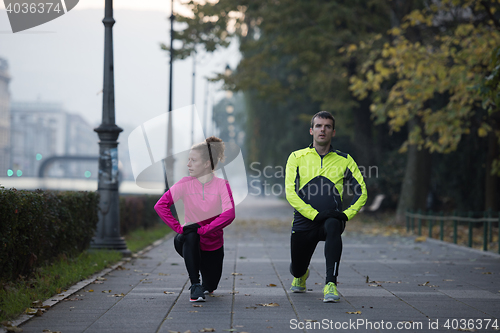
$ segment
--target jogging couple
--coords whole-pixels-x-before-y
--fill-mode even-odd
[[[326,277],[323,302],[336,302],[340,300],[336,285],[342,249],[342,234],[348,221],[358,212],[365,203],[367,198],[366,188],[362,175],[351,156],[332,148],[331,141],[335,134],[335,120],[329,112],[322,111],[312,116],[310,132],[314,140],[309,147],[294,152],[289,156],[286,167],[285,180],[286,196],[294,211],[291,238],[291,258],[290,271],[294,278],[290,290],[295,293],[306,293],[306,280],[309,275],[309,266],[311,258],[319,241],[325,241]],[[188,167],[190,176],[182,179],[170,188],[162,197],[155,206],[157,213],[177,234],[174,239],[175,249],[184,259],[191,283],[190,302],[205,301],[205,294],[213,292],[217,287],[222,274],[224,252],[223,247],[223,228],[229,225],[235,218],[235,210],[231,190],[228,182],[215,176],[214,171],[218,163],[224,159],[224,143],[219,138],[211,137],[205,141],[192,147],[189,154]],[[170,208],[177,200],[184,200],[186,225],[182,226],[171,214]],[[348,183],[355,194],[350,206],[344,211],[342,207],[343,185]],[[200,272],[203,280],[200,284]]]

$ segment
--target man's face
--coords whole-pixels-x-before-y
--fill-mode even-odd
[[[335,131],[333,128],[333,121],[330,119],[328,119],[317,117],[314,120],[313,128],[310,128],[310,133],[313,137],[313,142],[316,144],[321,146],[330,145],[332,139],[335,135]]]

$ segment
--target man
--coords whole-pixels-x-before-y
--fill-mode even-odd
[[[306,280],[309,275],[308,267],[312,256],[319,241],[325,241],[326,277],[324,291],[324,302],[336,302],[340,300],[336,285],[342,249],[342,241],[341,237],[347,221],[356,215],[367,200],[367,195],[365,183],[357,165],[350,155],[332,149],[331,141],[335,134],[335,120],[329,112],[321,111],[314,115],[311,120],[310,133],[313,137],[313,143],[308,147],[294,152],[289,156],[286,167],[285,182],[286,198],[294,208],[294,218],[292,226],[291,243],[291,260],[290,271],[294,277],[291,288],[292,292],[306,292]],[[343,185],[348,182],[354,193],[351,205],[343,212],[342,199]]]

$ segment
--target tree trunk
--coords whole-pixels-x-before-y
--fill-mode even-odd
[[[373,126],[371,118],[371,113],[369,108],[371,100],[367,98],[359,102],[359,107],[353,108],[354,132],[354,140],[353,144],[355,149],[355,159],[359,167],[363,166],[365,170],[369,170],[370,166],[375,166],[374,154],[373,135]]]
[[[493,161],[498,155],[498,139],[494,132],[490,132],[488,138],[488,151],[486,161],[485,188],[485,210],[492,209],[490,210],[497,211],[498,209],[498,178],[496,175],[492,175],[492,165]]]
[[[407,209],[426,209],[426,201],[429,190],[431,171],[431,156],[427,149],[418,150],[417,145],[409,145],[407,155],[407,161],[404,179],[402,185],[396,213],[396,220],[400,222],[404,221],[404,215]],[[408,122],[409,132],[417,125],[417,121],[413,119]]]

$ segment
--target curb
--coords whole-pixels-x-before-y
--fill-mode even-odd
[[[96,273],[89,278],[81,281],[68,288],[64,293],[57,294],[50,298],[44,301],[41,307],[45,308],[45,310],[49,310],[55,305],[79,291],[100,278],[116,269],[116,268],[129,262],[133,259],[140,257],[154,248],[160,245],[174,236],[175,232],[172,231],[162,238],[154,242],[142,250],[134,254],[130,257],[124,259],[115,264],[114,265]],[[13,327],[18,327],[31,319],[36,315],[21,314],[17,319],[11,321]],[[0,326],[0,333],[4,333],[8,332],[6,328]]]
[[[500,254],[488,251],[484,251],[459,245],[452,243],[447,242],[436,239],[431,238],[427,238],[426,240],[439,245],[444,245],[457,249],[468,251],[473,253],[479,255],[489,256],[493,258],[500,259]]]

